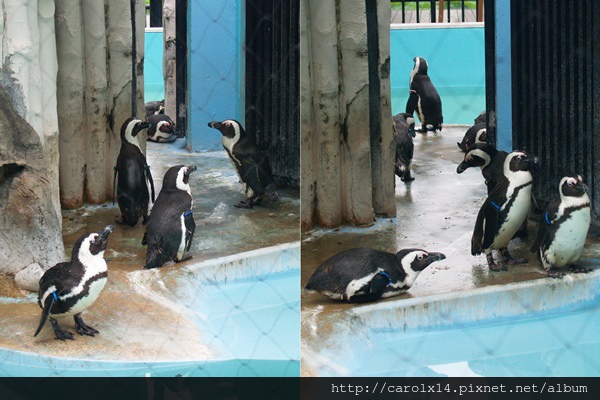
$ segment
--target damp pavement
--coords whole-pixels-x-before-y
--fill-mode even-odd
[[[266,201],[252,209],[240,209],[233,206],[246,198],[234,169],[225,152],[189,153],[184,149],[185,141],[180,139],[172,143],[159,144],[148,142],[147,157],[152,171],[157,197],[162,185],[162,177],[169,167],[180,164],[198,166],[189,179],[194,202],[193,209],[196,226],[192,247],[193,259],[151,271],[143,271],[146,249],[141,243],[145,227],[139,222],[134,228],[114,223],[119,211],[117,205],[88,206],[75,210],[63,211],[63,233],[66,257],[70,258],[73,244],[83,233],[97,231],[108,224],[115,224],[116,230],[110,235],[108,247],[105,253],[109,269],[108,283],[95,304],[83,314],[84,321],[102,332],[94,338],[75,335],[75,340],[65,343],[55,340],[49,322],[35,339],[33,335],[38,325],[41,312],[36,302],[37,295],[16,289],[11,277],[0,277],[0,348],[61,357],[110,360],[190,360],[214,357],[213,350],[202,341],[203,334],[196,323],[185,315],[185,308],[176,311],[168,307],[160,307],[160,298],[173,291],[170,285],[183,280],[173,278],[178,275],[178,269],[204,261],[299,240],[299,193],[297,189],[279,188],[279,199],[273,203]],[[59,321],[64,329],[74,332],[74,324],[71,317]]]
[[[485,255],[472,256],[470,252],[470,241],[478,210],[487,194],[480,168],[471,168],[461,174],[456,174],[456,168],[464,156],[455,143],[461,140],[469,126],[445,126],[441,133],[416,134],[412,171],[415,181],[406,184],[396,177],[396,191],[397,217],[389,219],[377,219],[372,226],[361,228],[322,229],[303,234],[301,249],[302,266],[301,283],[303,288],[317,267],[327,258],[343,250],[359,247],[368,247],[391,252],[406,248],[417,248],[444,253],[447,259],[432,264],[420,274],[407,293],[378,301],[392,308],[404,299],[421,298],[437,294],[546,278],[546,274],[538,263],[534,254],[529,251],[537,230],[537,223],[533,218],[528,221],[528,237],[514,239],[508,244],[512,256],[528,258],[528,264],[509,266],[506,272],[489,271]],[[338,331],[345,325],[350,329],[349,315],[347,311],[360,306],[343,303],[318,294],[303,291],[301,319],[302,354],[317,354],[322,342],[333,330]],[[598,265],[600,254],[600,230],[591,226],[580,265],[593,268]],[[313,372],[303,363],[302,376],[312,376]]]

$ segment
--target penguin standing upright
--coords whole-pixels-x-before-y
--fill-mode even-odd
[[[121,218],[117,217],[116,222],[120,224],[126,224],[132,227],[136,225],[141,215],[144,225],[147,221],[150,196],[148,187],[148,183],[151,187],[152,201],[154,201],[154,185],[150,169],[139,145],[138,134],[144,129],[148,127],[148,123],[134,117],[131,117],[124,122],[121,128],[121,146],[114,172],[113,191],[118,177],[117,192],[117,200],[121,213]]]
[[[410,74],[410,93],[416,94],[416,105],[415,109],[422,125],[420,132],[425,132],[429,130],[442,130],[443,119],[442,110],[442,103],[439,95],[428,74],[428,64],[424,57],[414,57],[414,67]],[[407,113],[411,114],[409,108],[413,108],[411,104],[415,100],[409,96],[407,107]]]
[[[407,291],[414,283],[418,275],[433,262],[445,259],[445,255],[441,253],[434,253],[419,249],[404,249],[394,254],[388,252],[365,248],[354,248],[339,253],[324,261],[315,271],[304,288],[308,291],[315,291],[334,299],[357,303],[368,302],[401,294]]]
[[[533,178],[530,171],[539,163],[538,159],[518,150],[508,154],[504,163],[503,176],[489,195],[482,206],[478,214],[471,242],[471,252],[473,256],[485,252],[489,268],[495,271],[507,270],[505,263],[513,264],[524,263],[526,259],[515,259],[510,256],[507,246],[527,217],[531,203],[531,194]],[[493,249],[500,250],[502,257],[501,261],[495,262],[492,253]]]
[[[147,118],[149,124],[148,131],[148,140],[155,142],[164,143],[169,143],[174,141],[178,138],[175,129],[175,124],[170,117],[164,114],[155,114],[157,115],[152,115]]]
[[[535,241],[531,248],[531,252],[537,252],[540,261],[550,277],[560,278],[565,275],[555,268],[569,265],[571,271],[577,273],[588,273],[591,269],[578,266],[574,264],[580,259],[591,220],[591,213],[590,200],[587,187],[580,176],[566,176],[561,179],[559,186],[559,196],[548,206],[539,222],[537,236]]]
[[[409,182],[413,180],[410,169],[414,151],[414,146],[413,139],[415,136],[414,129],[415,121],[411,114],[403,113],[393,116],[396,148],[395,155],[395,174],[404,182]]]
[[[93,336],[99,332],[95,329],[85,324],[80,314],[94,303],[107,282],[107,264],[104,258],[104,252],[107,248],[108,236],[114,230],[114,226],[109,225],[97,233],[86,234],[79,238],[73,247],[71,261],[60,263],[45,271],[39,282],[38,303],[43,310],[40,322],[34,336],[39,334],[47,319],[50,319],[56,338],[62,340],[74,340],[73,334],[60,328],[56,319],[73,316],[77,332],[81,335]]]
[[[488,195],[489,195],[496,185],[504,175],[504,162],[508,153],[503,151],[499,151],[492,145],[485,143],[475,143],[465,155],[463,161],[457,166],[457,173],[460,174],[470,167],[480,167],[487,187]]]
[[[163,185],[154,205],[150,216],[142,242],[143,245],[147,245],[147,254],[144,268],[148,269],[161,267],[169,262],[179,262],[192,257],[189,253],[195,229],[195,224],[192,211],[193,200],[189,183],[189,175],[196,170],[196,166],[177,165],[168,170],[163,179]]]
[[[487,143],[487,129],[485,123],[479,123],[470,127],[466,132],[461,142],[457,142],[458,147],[465,153],[469,151],[472,146],[477,143]]]
[[[217,129],[222,133],[222,143],[241,181],[246,187],[246,192],[248,199],[237,204],[236,207],[245,208],[251,208],[255,205],[259,204],[266,195],[271,201],[277,200],[278,196],[275,184],[273,179],[271,167],[267,157],[261,152],[252,138],[248,136],[240,123],[234,120],[226,120],[221,122],[215,121],[208,123],[209,127]]]

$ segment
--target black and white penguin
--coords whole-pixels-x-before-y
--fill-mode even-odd
[[[305,288],[308,291],[314,291],[337,300],[342,300],[354,303],[368,302],[401,294],[407,291],[414,283],[418,275],[433,262],[445,259],[445,255],[441,253],[434,253],[419,249],[404,249],[394,254],[388,252],[365,248],[354,248],[339,253],[324,261],[316,270],[310,278]]]
[[[492,145],[485,143],[475,143],[465,155],[463,160],[458,166],[456,171],[459,175],[471,167],[480,167],[489,195],[496,185],[504,175],[504,162],[508,153],[503,151],[499,151]]]
[[[456,142],[460,150],[465,153],[468,152],[475,143],[487,143],[487,131],[485,123],[480,123],[472,126],[467,130],[461,142]]]
[[[428,74],[428,65],[426,60],[422,57],[414,57],[414,67],[410,74],[410,92],[418,95],[415,109],[422,126],[420,132],[425,132],[429,130],[442,130],[443,119],[442,110],[442,103],[439,95]],[[411,104],[407,104],[407,113],[411,114],[408,110]],[[412,101],[410,95],[408,103]]]
[[[147,254],[144,268],[148,269],[161,267],[170,262],[179,262],[191,258],[190,250],[195,228],[192,210],[193,200],[189,183],[190,174],[196,170],[196,166],[177,165],[168,170],[163,179],[163,185],[154,205],[150,216],[142,242],[143,245],[147,245]]]
[[[124,122],[121,128],[121,147],[114,170],[113,195],[115,183],[117,187],[117,200],[122,216],[115,219],[118,224],[126,224],[132,227],[136,225],[141,215],[144,225],[147,221],[150,196],[150,191],[154,202],[154,183],[145,155],[142,151],[139,143],[138,134],[144,129],[148,127],[148,123],[133,116]],[[149,191],[148,184],[151,190]]]
[[[237,204],[236,207],[245,208],[251,208],[261,202],[264,197],[268,197],[272,201],[277,200],[278,196],[275,184],[273,179],[271,167],[267,157],[260,151],[252,137],[248,136],[239,121],[231,120],[226,120],[221,122],[217,121],[208,122],[208,126],[219,130],[222,135],[222,143],[231,161],[235,168],[240,180],[245,186],[248,199]]]
[[[527,259],[516,259],[511,257],[507,249],[508,244],[527,217],[531,203],[531,194],[533,178],[531,172],[539,163],[538,159],[518,150],[507,154],[504,164],[503,176],[489,195],[482,206],[478,214],[471,242],[471,251],[472,255],[486,254],[488,265],[491,270],[497,271],[506,270],[505,263],[511,264],[526,263]],[[502,256],[502,260],[495,263],[492,252],[494,249],[499,250]]]
[[[414,151],[414,146],[413,139],[415,135],[414,129],[415,121],[411,114],[403,113],[393,116],[396,148],[395,155],[395,174],[404,182],[409,182],[413,180],[410,169]]]
[[[107,282],[107,264],[104,258],[104,252],[107,248],[108,236],[114,230],[114,226],[109,225],[97,233],[86,234],[79,238],[73,247],[71,261],[60,263],[45,271],[39,282],[38,304],[43,309],[40,323],[33,337],[39,334],[47,319],[50,319],[56,338],[61,340],[74,339],[73,334],[61,329],[56,319],[73,316],[77,332],[81,335],[93,336],[99,332],[95,329],[85,324],[80,314],[94,303]]]
[[[151,116],[151,115],[164,114],[164,99],[160,101],[154,101],[146,102],[145,105],[146,116],[147,118]]]
[[[474,124],[483,123],[485,124],[487,120],[487,114],[486,110],[483,110],[474,120]]]
[[[157,115],[152,115],[147,118],[149,124],[148,131],[148,140],[155,142],[162,143],[169,143],[175,141],[178,137],[175,130],[175,124],[170,117],[164,114],[155,114]]]
[[[561,278],[565,274],[555,269],[569,265],[571,271],[577,273],[586,273],[592,270],[574,264],[580,259],[591,220],[591,213],[590,200],[587,187],[580,176],[566,176],[561,179],[559,186],[559,197],[549,204],[538,224],[537,238],[531,248],[531,252],[536,252],[540,261],[550,277]]]

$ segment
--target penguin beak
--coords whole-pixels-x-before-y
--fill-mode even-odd
[[[528,159],[528,163],[530,170],[534,171],[538,170],[541,165],[541,162],[539,158],[537,157],[529,157]]]
[[[212,121],[208,123],[208,126],[212,128],[220,130],[222,127],[222,123],[218,121]]]
[[[460,174],[464,172],[467,168],[465,167],[465,163],[463,160],[458,166],[456,170],[457,173]]]
[[[441,253],[432,252],[428,253],[428,259],[431,259],[431,262],[440,261],[440,260],[444,260],[447,257],[442,253]]]
[[[109,225],[104,228],[103,228],[101,232],[99,232],[99,236],[104,240],[105,240],[108,238],[109,234],[113,232],[115,228],[113,225]]]
[[[197,166],[193,165],[189,165],[188,167],[187,165],[188,170],[188,174],[190,174],[192,172],[197,170]]]

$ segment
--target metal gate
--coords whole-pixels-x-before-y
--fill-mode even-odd
[[[600,131],[600,76],[595,65],[600,59],[600,50],[597,39],[600,35],[600,3],[592,0],[585,0],[574,2],[566,0],[531,0],[511,2],[512,59],[513,148],[526,150],[542,159],[542,169],[536,177],[535,196],[545,204],[553,199],[557,194],[559,180],[566,174],[581,174],[591,190],[594,220],[598,223],[600,214],[600,162],[600,140],[593,134]]]
[[[245,127],[247,132],[254,135],[258,144],[268,155],[276,180],[282,183],[298,186],[300,174],[299,127],[299,0],[284,1],[272,0],[247,0],[246,5],[246,36]]]

